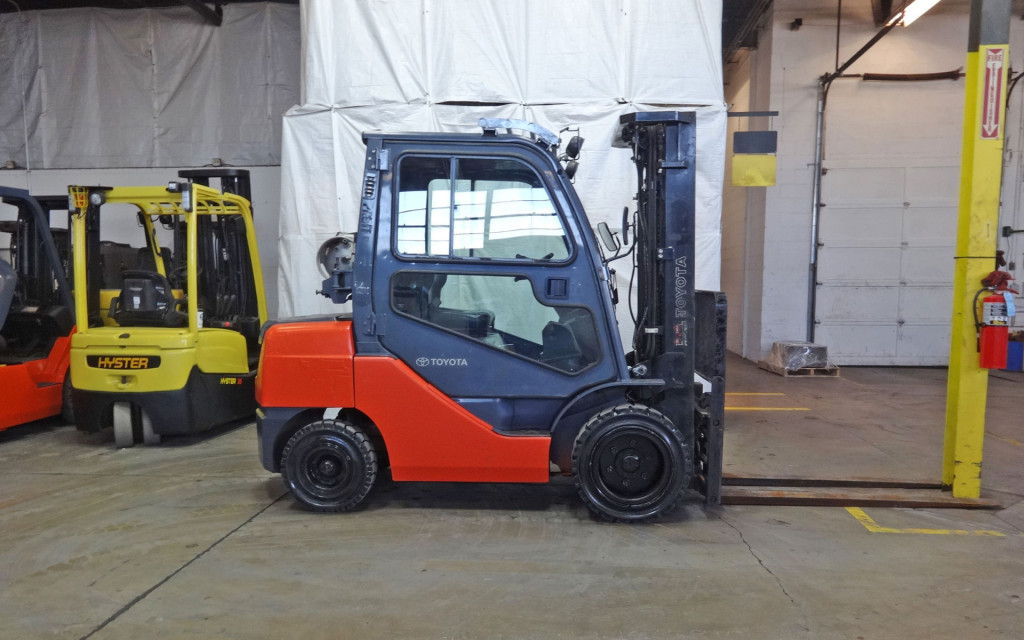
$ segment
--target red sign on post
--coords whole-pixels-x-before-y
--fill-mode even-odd
[[[995,139],[999,137],[1001,122],[1002,83],[1005,49],[1000,48],[986,50],[981,123],[981,139]]]

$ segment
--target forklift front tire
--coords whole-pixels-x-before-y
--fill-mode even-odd
[[[282,453],[281,472],[285,485],[302,506],[313,511],[326,512],[350,511],[360,504],[369,492],[376,480],[378,469],[377,455],[367,435],[358,426],[339,420],[320,420],[307,425],[297,431],[288,441]]]
[[[592,511],[606,520],[632,522],[644,520],[669,513],[683,498],[692,473],[690,453],[679,431],[666,416],[646,406],[629,404],[609,408],[593,416],[582,428],[576,439],[572,455],[572,464],[579,494]]]

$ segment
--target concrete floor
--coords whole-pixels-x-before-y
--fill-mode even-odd
[[[0,433],[0,638],[531,638],[1024,638],[1024,427],[1020,407],[1024,383],[1019,375],[991,379],[983,492],[1007,505],[1003,511],[863,509],[876,526],[874,533],[845,508],[732,506],[707,511],[695,502],[670,519],[639,526],[603,524],[590,518],[567,480],[541,486],[387,484],[374,490],[365,509],[346,515],[316,515],[300,511],[285,494],[279,478],[263,471],[256,457],[255,427],[250,424],[193,441],[116,451],[110,434],[87,436],[51,421],[28,425]],[[840,379],[781,378],[734,358],[730,369],[725,471],[748,475],[869,476],[938,481],[942,450],[945,371],[936,369],[843,369]]]

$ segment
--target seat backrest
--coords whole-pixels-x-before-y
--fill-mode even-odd
[[[155,312],[165,308],[167,303],[165,299],[159,299],[156,287],[153,281],[149,279],[131,278],[125,278],[119,299],[119,309],[123,311],[142,312],[148,311]]]
[[[4,260],[0,260],[0,328],[5,324],[6,318],[13,302],[17,280],[16,273],[11,265]]]
[[[433,274],[432,280],[427,287],[427,300],[428,316],[433,317],[441,307],[441,292],[447,280],[447,274]]]
[[[572,372],[580,369],[582,352],[578,343],[571,330],[566,325],[552,321],[547,323],[542,332],[542,345],[541,362],[565,371]]]
[[[155,271],[125,270],[123,274],[124,282],[116,306],[111,315],[118,324],[124,326],[156,326],[177,327],[187,325],[187,316],[176,309],[172,288],[165,276]]]
[[[403,273],[398,275],[392,293],[392,303],[397,311],[425,320],[428,316],[431,287],[434,281],[434,274],[424,273]]]
[[[74,318],[70,309],[62,305],[54,305],[41,307],[12,305],[5,322],[0,329],[0,339],[4,343],[0,353],[0,364],[15,364],[46,357],[57,338],[69,336],[74,327]]]
[[[586,366],[595,362],[601,358],[601,351],[598,337],[592,314],[587,310],[576,307],[559,309],[560,321],[570,330],[579,346],[581,353],[580,366]]]

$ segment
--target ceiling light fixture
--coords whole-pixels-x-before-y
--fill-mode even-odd
[[[941,0],[911,0],[907,5],[890,20],[887,26],[897,24],[905,27],[910,25],[925,13],[935,6]]]

